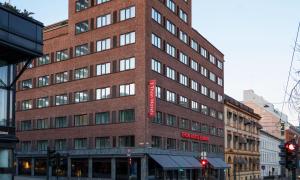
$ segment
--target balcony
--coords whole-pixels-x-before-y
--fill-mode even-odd
[[[15,64],[25,60],[26,59],[31,59],[43,55],[43,24],[35,20],[17,13],[7,8],[0,5],[0,66],[11,64]]]

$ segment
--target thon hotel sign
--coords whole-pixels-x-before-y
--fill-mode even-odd
[[[193,134],[186,132],[181,132],[181,136],[182,138],[195,140],[202,141],[209,141],[209,137],[197,135],[198,134]]]
[[[149,109],[148,114],[149,118],[154,118],[156,115],[156,80],[150,80],[149,82],[148,89],[149,93],[148,91],[149,101],[148,101],[149,103]]]

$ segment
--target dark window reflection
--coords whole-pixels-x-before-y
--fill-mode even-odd
[[[71,162],[71,176],[74,177],[88,177],[88,159],[72,159]]]

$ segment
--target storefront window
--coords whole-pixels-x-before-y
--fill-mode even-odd
[[[71,162],[71,176],[74,177],[88,177],[88,159],[72,159]]]
[[[58,168],[54,165],[52,168],[52,176],[66,177],[67,176],[68,160],[65,158],[61,160],[60,163],[61,163],[59,167]],[[73,166],[72,167],[73,169]]]
[[[47,163],[46,159],[35,159],[34,174],[36,176],[45,176],[46,174]]]
[[[93,177],[96,178],[109,178],[107,179],[111,178],[111,160],[109,159],[93,159]]]
[[[23,175],[30,176],[31,174],[31,168],[32,164],[31,163],[31,159],[19,159],[18,164],[19,162],[19,175]]]
[[[13,157],[12,150],[4,149],[0,149],[0,168],[8,168],[12,167],[12,159]]]

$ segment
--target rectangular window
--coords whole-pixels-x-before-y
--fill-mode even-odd
[[[21,131],[25,131],[32,130],[32,125],[31,120],[27,120],[25,121],[21,121]]]
[[[122,123],[131,122],[135,121],[135,110],[133,109],[128,109],[126,110],[120,110],[119,113],[119,122]]]
[[[133,82],[132,84],[128,84],[122,85],[119,86],[119,93],[121,97],[126,96],[136,95],[135,94],[135,85]]]
[[[167,54],[168,54],[173,57],[175,58],[176,56],[176,51],[175,47],[167,43],[166,44],[166,50]]]
[[[155,123],[162,124],[163,122],[162,116],[162,112],[156,112],[156,115],[154,119],[153,118],[153,123]]]
[[[97,41],[97,52],[101,52],[102,51],[111,49],[111,39],[109,38],[106,39]]]
[[[22,103],[22,110],[27,110],[32,109],[32,100],[24,100]]]
[[[158,48],[161,49],[161,38],[158,36],[154,34],[152,34],[151,39],[152,45],[153,45]]]
[[[75,25],[75,33],[78,34],[85,32],[87,32],[89,29],[89,24],[87,19],[86,21],[84,21],[80,22]]]
[[[191,88],[196,91],[198,91],[199,84],[195,81],[193,80],[191,80]]]
[[[185,86],[188,86],[188,77],[182,74],[179,74],[179,83]]]
[[[68,72],[63,72],[61,73],[57,73],[55,76],[55,83],[57,84],[65,82],[69,81],[68,80]]]
[[[44,97],[42,98],[38,98],[37,101],[37,108],[44,108],[49,106],[49,101],[48,97]]]
[[[179,99],[179,105],[183,106],[184,107],[188,107],[188,99],[186,97],[182,96],[180,96]]]
[[[107,14],[105,15],[99,16],[97,19],[97,28],[103,27],[111,24],[111,14]]]
[[[20,143],[21,145],[21,152],[30,152],[31,150],[31,141],[24,141]]]
[[[68,149],[67,148],[67,143],[66,139],[59,139],[55,140],[55,150],[60,151]]]
[[[171,33],[175,35],[176,35],[176,27],[171,21],[167,20],[166,23],[166,29]]]
[[[211,89],[209,94],[211,99],[217,100],[216,99],[216,93],[212,90]]]
[[[198,63],[196,61],[192,60],[191,61],[190,66],[193,70],[198,71],[199,67]]]
[[[96,99],[98,100],[111,98],[111,88],[109,87],[105,88],[97,89],[96,92]]]
[[[188,17],[186,13],[181,9],[179,11],[179,15],[180,19],[187,23],[188,19]]]
[[[47,151],[48,143],[48,141],[46,140],[41,140],[37,141],[37,150],[40,151]]]
[[[158,61],[154,59],[152,59],[151,62],[151,69],[156,72],[159,73],[161,73],[161,63]]]
[[[96,113],[95,116],[95,123],[98,124],[109,124],[110,122],[110,112],[103,112],[99,113]]]
[[[76,80],[88,78],[89,72],[88,73],[88,68],[79,68],[81,69],[76,69],[74,73],[74,79]]]
[[[57,106],[64,105],[68,104],[68,95],[66,94],[62,94],[64,95],[59,95],[55,96],[55,105]]]
[[[109,0],[97,0],[97,4],[100,4],[111,1]]]
[[[208,57],[207,50],[202,47],[200,49],[200,53],[203,57],[207,58]]]
[[[56,60],[57,62],[67,60],[69,57],[68,51],[66,48],[65,50],[57,51],[56,54]]]
[[[206,95],[204,96],[208,96],[208,88],[207,87],[202,85],[201,88],[201,94]]]
[[[78,139],[74,139],[74,149],[78,150],[81,149],[87,149],[87,139],[85,138],[76,138]]]
[[[191,109],[195,111],[199,111],[199,103],[195,101],[191,101]]]
[[[120,136],[119,139],[119,146],[122,147],[134,147],[135,145],[135,137],[133,136]]]
[[[190,128],[190,124],[189,120],[185,119],[180,119],[179,127],[183,129],[189,129]]]
[[[66,117],[56,117],[55,120],[55,128],[64,128],[68,127],[68,122]]]
[[[49,84],[49,76],[42,76],[44,77],[39,77],[38,80],[38,87],[42,87],[50,85]]]
[[[188,36],[185,32],[181,31],[179,31],[179,36],[180,40],[186,44],[188,43]]]
[[[201,105],[201,111],[203,114],[208,115],[208,107],[205,105]]]
[[[210,116],[214,118],[218,117],[217,116],[217,114],[216,110],[212,109],[210,109]]]
[[[223,96],[219,94],[218,95],[218,102],[223,102]]]
[[[201,129],[199,128],[201,128],[199,123],[197,122],[192,122],[192,123],[191,127],[192,131],[201,131]]]
[[[189,145],[188,141],[184,140],[182,140],[181,139],[180,144],[179,146],[180,150],[184,151],[188,151],[188,143]]]
[[[177,11],[176,10],[176,6],[174,2],[172,1],[174,0],[166,0],[166,5],[168,9],[169,9],[173,12]]]
[[[217,67],[222,70],[223,68],[223,63],[222,62],[218,60],[217,63]]]
[[[167,114],[166,121],[166,125],[171,126],[176,126],[176,116],[169,114]]]
[[[161,87],[157,86],[156,87],[156,98],[157,98],[161,99],[161,95],[162,91],[161,92]]]
[[[110,137],[98,137],[95,139],[96,143],[95,141],[96,147],[96,149],[109,148],[111,147]]]
[[[97,65],[96,70],[97,77],[98,76],[108,74],[112,73],[111,72],[111,63],[105,63],[103,64]]]
[[[38,119],[36,123],[37,123],[36,126],[37,129],[47,129],[48,128],[47,119]]]
[[[166,70],[166,76],[171,79],[174,80],[176,80],[176,73],[174,69],[167,67]]]
[[[167,139],[167,149],[176,149],[176,139],[168,138]]]
[[[76,57],[85,55],[89,54],[89,48],[88,44],[84,44],[82,45],[76,46],[75,49],[75,55]]]
[[[216,75],[214,73],[210,72],[209,75],[210,80],[214,82],[216,81]]]
[[[75,94],[75,103],[86,102],[88,101],[88,92],[86,91],[80,91],[82,92],[77,92],[73,93]]]
[[[166,101],[174,103],[176,103],[176,94],[173,92],[167,90],[166,93]]]
[[[219,77],[216,79],[218,79],[217,82],[218,80],[218,85],[223,86],[223,79]]]
[[[154,136],[152,136],[152,146],[150,147],[155,148],[162,148],[162,137]]]
[[[162,20],[161,13],[156,10],[152,8],[152,19],[158,23],[161,24],[162,22]]]
[[[74,118],[74,126],[84,126],[88,125],[88,117],[85,113],[84,115],[75,115]]]
[[[216,58],[212,55],[210,53],[209,57],[209,61],[213,64],[216,64]]]
[[[130,7],[125,9],[120,10],[120,21],[122,21],[132,18],[136,17],[135,16],[135,6]]]
[[[32,87],[32,79],[27,79],[29,80],[23,80],[22,83],[22,88],[23,90],[27,89],[31,89]]]
[[[128,70],[135,69],[135,57],[133,57],[129,58],[120,60],[120,71],[124,71]]]
[[[129,33],[128,33],[120,35],[120,46],[124,46],[130,44],[134,44],[136,40],[135,32],[131,32]]]
[[[192,39],[190,44],[191,48],[198,52],[198,43]]]
[[[179,58],[180,62],[181,62],[187,65],[188,63],[188,56],[185,54],[181,52],[180,51]]]
[[[89,0],[77,0],[76,3],[76,12],[78,12],[88,8],[89,6]]]
[[[208,70],[202,66],[201,67],[201,73],[203,76],[208,77]]]
[[[37,58],[37,64],[38,66],[48,64],[50,63],[50,59],[49,55],[44,55],[44,56]]]

